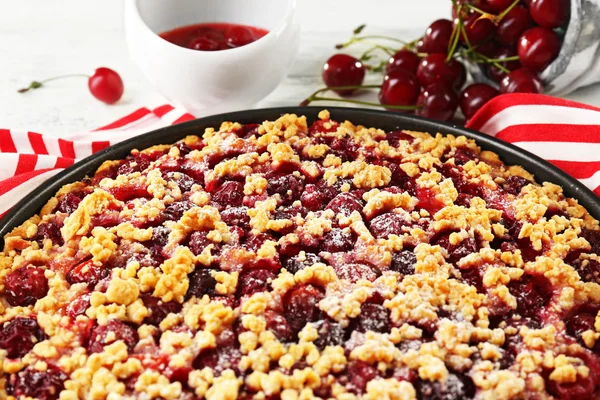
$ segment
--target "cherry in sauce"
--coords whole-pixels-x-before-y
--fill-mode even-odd
[[[159,36],[168,41],[179,46],[191,49],[203,51],[214,51],[225,50],[244,46],[253,42],[261,38],[269,32],[262,28],[237,24],[221,23],[202,23],[184,26],[162,33]]]

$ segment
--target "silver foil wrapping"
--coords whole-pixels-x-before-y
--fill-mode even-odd
[[[569,23],[565,32],[561,49],[557,59],[544,70],[540,75],[545,87],[545,93],[559,96],[567,94],[577,89],[600,81],[600,0],[571,0],[571,11]],[[469,69],[476,81],[483,81],[494,84],[491,80],[487,79],[479,66],[469,64]]]

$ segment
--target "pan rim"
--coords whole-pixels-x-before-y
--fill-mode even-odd
[[[506,165],[519,165],[534,175],[537,183],[550,182],[561,186],[566,197],[574,198],[596,219],[600,219],[600,198],[579,181],[545,160],[527,151],[488,135],[450,123],[441,122],[401,113],[369,109],[342,107],[314,107],[285,106],[280,107],[244,110],[203,117],[191,121],[154,130],[120,142],[83,159],[55,175],[34,189],[30,193],[11,208],[0,220],[0,249],[4,248],[4,236],[33,216],[37,214],[43,205],[65,184],[72,183],[94,173],[101,163],[108,160],[122,159],[133,149],[143,149],[153,145],[173,143],[188,135],[202,133],[206,127],[217,127],[224,121],[248,123],[258,123],[276,118],[287,113],[307,116],[310,120],[314,120],[320,111],[327,109],[335,120],[348,120],[352,123],[379,128],[385,125],[387,130],[402,129],[427,132],[431,134],[441,133],[445,135],[463,135],[475,141],[480,148],[495,152]],[[396,123],[396,128],[390,127]],[[378,127],[377,121],[381,121]]]

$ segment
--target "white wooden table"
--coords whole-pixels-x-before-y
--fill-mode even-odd
[[[157,95],[152,87],[144,80],[128,57],[123,31],[122,2],[115,0],[0,0],[0,128],[22,129],[60,136],[101,126],[149,103]],[[298,0],[298,11],[303,30],[301,46],[296,62],[287,79],[270,95],[256,107],[296,105],[304,98],[322,85],[320,71],[322,64],[334,51],[334,44],[346,40],[355,26],[367,22],[370,32],[386,33],[409,41],[421,34],[429,23],[438,18],[447,17],[450,11],[450,1],[443,0]],[[16,90],[33,80],[62,74],[88,72],[100,66],[108,66],[118,71],[124,79],[126,90],[124,97],[118,105],[108,106],[97,101],[88,93],[85,79],[72,79],[50,84],[45,89],[19,95]],[[571,94],[570,99],[600,106],[600,84]]]

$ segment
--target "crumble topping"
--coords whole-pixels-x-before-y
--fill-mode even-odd
[[[175,143],[132,152],[125,160],[104,162],[94,176],[63,187],[39,212],[5,237],[0,259],[0,398],[53,400],[58,399],[322,399],[542,399],[599,398],[600,392],[600,230],[598,222],[573,199],[565,198],[559,185],[536,183],[532,174],[517,166],[505,166],[496,154],[481,150],[468,138],[399,130],[389,132],[333,120],[326,110],[313,123],[292,114],[258,124],[226,123]]]

